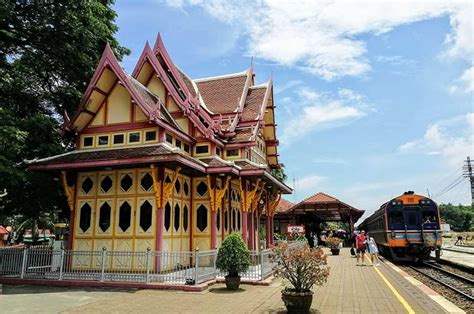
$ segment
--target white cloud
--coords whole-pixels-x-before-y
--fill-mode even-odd
[[[449,85],[448,91],[450,94],[454,94],[460,91],[467,93],[473,93],[474,91],[474,66],[469,67],[471,68],[466,69],[460,77],[450,86]]]
[[[474,92],[474,66],[472,66],[466,70],[465,71],[460,78],[460,80],[464,83],[466,87],[465,91],[468,92]]]
[[[474,155],[474,113],[469,113],[465,115],[458,116],[448,120],[439,121],[429,126],[422,138],[407,142],[399,147],[399,151],[403,153],[420,153],[432,155],[439,155],[445,159],[449,166],[458,165],[468,155]]]
[[[325,177],[311,174],[311,175],[306,176],[295,180],[296,182],[294,189],[298,192],[305,192],[312,191],[310,192],[316,191],[320,188],[317,187],[326,179]]]
[[[359,36],[369,34],[383,34],[398,26],[445,15],[450,17],[451,33],[447,35],[445,56],[471,60],[474,49],[472,30],[473,3],[468,0],[449,1],[435,0],[405,0],[365,1],[323,0],[319,1],[307,0],[296,2],[290,1],[272,1],[268,0],[252,1],[186,0],[167,0],[166,3],[181,9],[188,5],[200,6],[209,14],[220,21],[234,25],[248,36],[247,53],[283,65],[297,67],[327,80],[331,80],[346,76],[359,76],[370,70],[370,65],[366,57],[367,49],[366,44]]]
[[[303,81],[299,80],[289,80],[291,81],[287,81],[282,84],[279,84],[274,87],[274,93],[277,94],[281,93],[286,90],[293,88],[302,84],[303,84]]]
[[[293,108],[296,106],[302,106],[301,110],[295,110],[298,114],[287,118],[280,137],[281,142],[286,145],[299,138],[316,130],[332,128],[343,125],[366,116],[369,106],[366,102],[364,97],[348,89],[339,89],[336,95],[325,93],[319,93],[304,86],[297,91],[297,95],[293,101]]]

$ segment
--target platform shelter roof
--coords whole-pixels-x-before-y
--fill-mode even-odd
[[[287,215],[304,215],[308,213],[316,215],[324,221],[351,221],[354,223],[363,215],[364,211],[356,208],[332,196],[322,192],[319,192],[294,205],[288,209],[277,214],[282,216]]]

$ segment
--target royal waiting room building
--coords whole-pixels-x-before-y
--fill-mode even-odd
[[[65,117],[64,130],[76,136],[75,150],[64,154],[31,161],[30,170],[49,171],[61,177],[70,206],[70,226],[69,249],[76,251],[99,251],[104,248],[109,251],[180,251],[207,250],[216,248],[230,232],[240,232],[251,250],[259,249],[259,224],[265,225],[267,246],[273,243],[273,217],[282,193],[291,193],[291,189],[272,175],[271,169],[279,168],[272,81],[256,85],[253,67],[239,73],[193,80],[175,65],[168,54],[159,34],[153,48],[147,42],[131,76],[123,71],[108,44],[73,118]]]

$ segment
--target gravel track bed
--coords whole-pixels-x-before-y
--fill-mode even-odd
[[[422,282],[432,289],[434,290],[447,299],[462,309],[467,313],[474,314],[474,303],[456,292],[448,288],[418,272],[405,265],[397,265],[402,269],[410,275],[416,279]]]
[[[443,264],[437,264],[439,263],[435,264],[435,265],[446,270],[462,276],[469,279],[474,280],[474,273],[469,272],[449,265]]]

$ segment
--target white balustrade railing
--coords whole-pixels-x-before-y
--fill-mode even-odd
[[[226,274],[216,269],[217,250],[186,252],[188,251],[160,251],[156,252],[148,250],[144,252],[114,251],[101,250],[97,251],[54,250],[49,247],[11,248],[0,248],[0,278],[40,279],[59,280],[81,280],[152,283],[198,284],[216,278],[223,278]],[[250,268],[244,273],[240,274],[242,279],[253,280],[263,280],[269,277],[273,271],[273,264],[271,260],[271,248],[262,250],[250,252]],[[304,242],[289,243],[290,249],[303,246]]]

